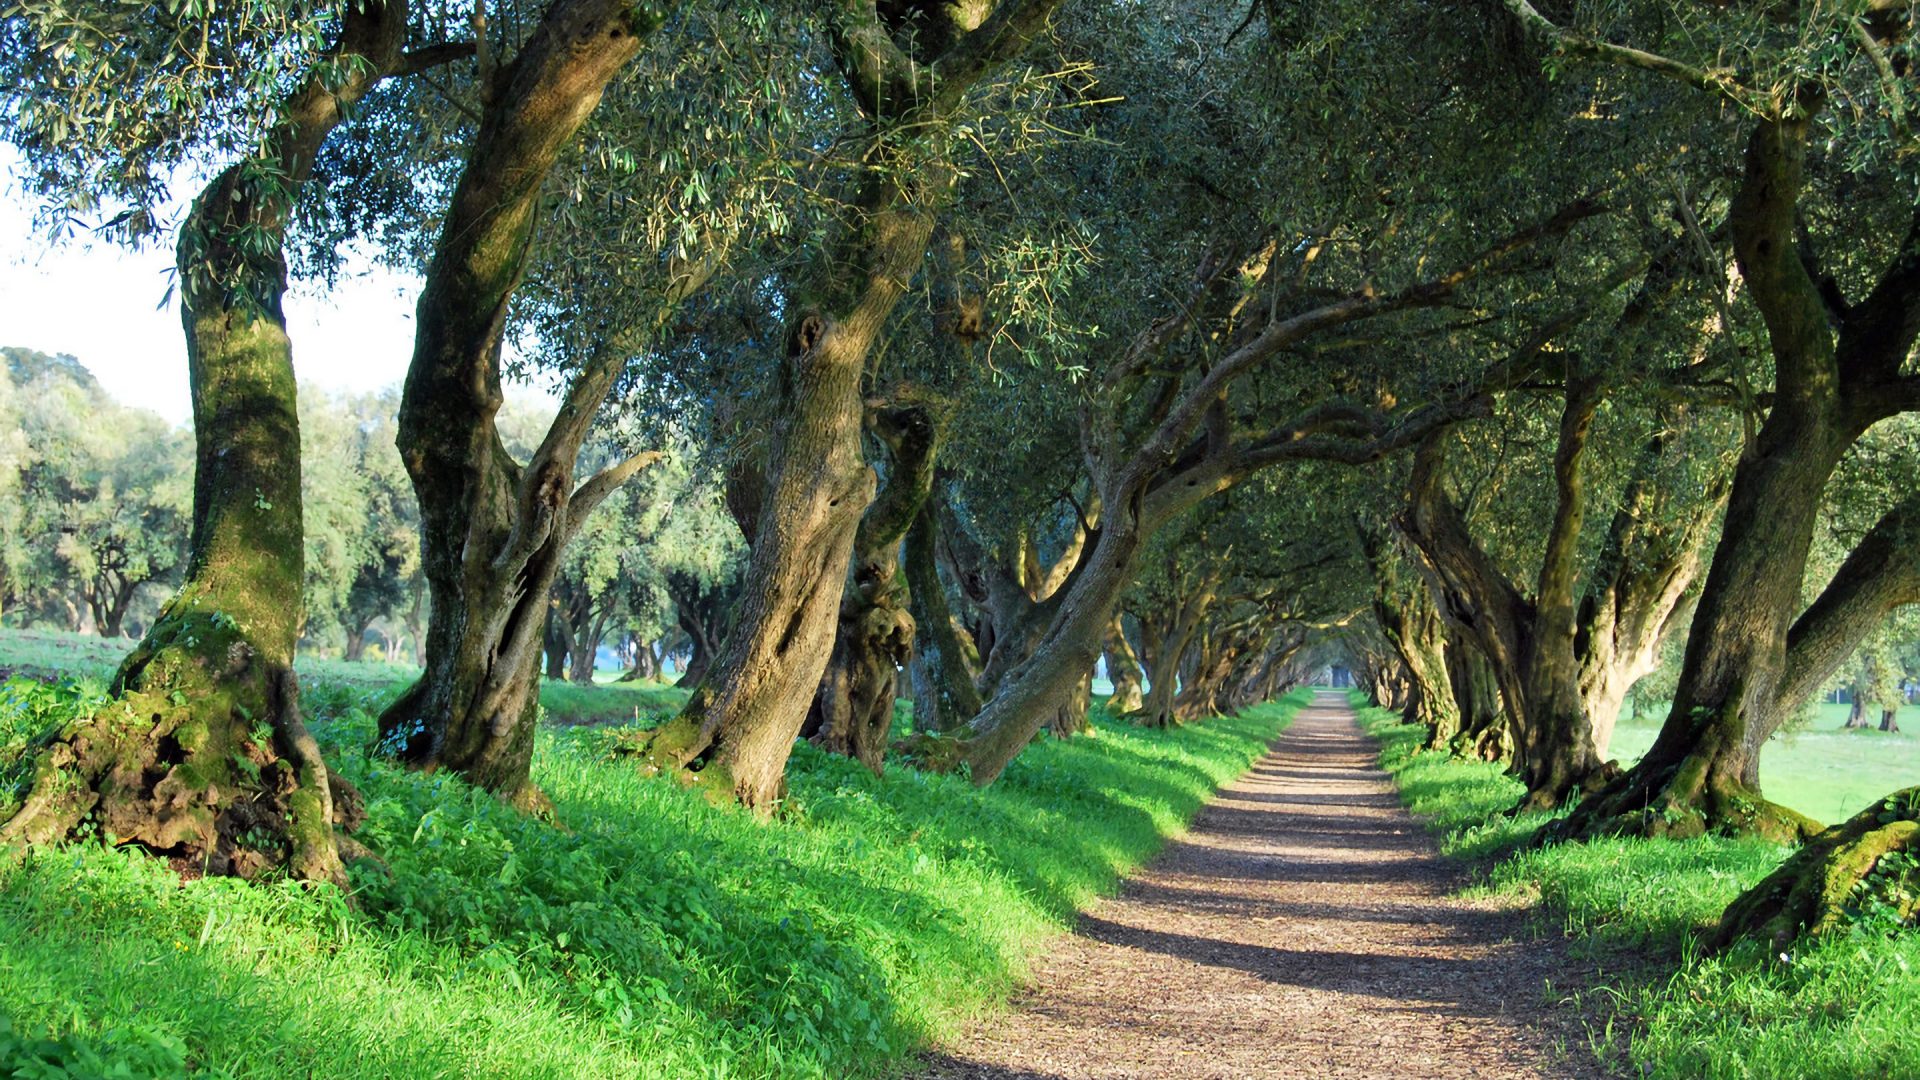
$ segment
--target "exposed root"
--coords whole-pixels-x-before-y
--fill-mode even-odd
[[[1709,834],[1754,836],[1794,845],[1819,834],[1822,824],[1793,810],[1767,800],[1735,778],[1715,769],[1709,757],[1695,753],[1670,766],[1645,760],[1581,802],[1572,814],[1535,834],[1533,843],[1586,840],[1608,836],[1683,839]]]
[[[299,718],[292,672],[260,658],[231,618],[171,615],[127,662],[117,697],[94,715],[79,717],[46,734],[26,752],[32,761],[20,807],[0,828],[0,844],[46,845],[91,835],[111,844],[136,843],[168,858],[184,874],[254,877],[278,868],[301,880],[347,884],[336,835],[365,819],[358,791],[330,774]]]
[[[1716,950],[1744,940],[1764,943],[1771,952],[1782,951],[1802,936],[1819,936],[1844,927],[1872,909],[1901,925],[1911,925],[1920,911],[1920,865],[1911,854],[1920,846],[1920,788],[1908,788],[1887,797],[1853,818],[1818,835],[1727,908],[1708,942]]]

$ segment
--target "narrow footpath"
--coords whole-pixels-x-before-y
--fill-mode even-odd
[[[988,1021],[926,1062],[926,1080],[1322,1077],[1412,1078],[1601,1076],[1577,1020],[1549,989],[1576,985],[1584,971],[1566,961],[1560,939],[1535,939],[1521,912],[1494,902],[1453,899],[1465,876],[1405,811],[1341,693],[1322,693],[1297,716],[1268,756],[1203,809],[1190,832],[1081,920],[1077,931],[1043,956],[1011,1012]]]

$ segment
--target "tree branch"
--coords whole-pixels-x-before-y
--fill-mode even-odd
[[[1914,493],[1886,513],[1854,548],[1824,591],[1796,621],[1789,632],[1786,665],[1775,702],[1776,713],[1790,712],[1812,694],[1896,608],[1920,601],[1920,493]]]
[[[474,56],[476,52],[476,44],[472,42],[447,42],[427,46],[403,53],[388,68],[385,74],[390,77],[405,77],[419,74],[437,67]]]
[[[1765,96],[1745,86],[1728,70],[1693,66],[1647,51],[1600,41],[1561,27],[1541,15],[1528,0],[1504,0],[1505,6],[1529,32],[1543,38],[1562,52],[1646,71],[1722,96],[1738,106],[1759,112],[1765,103]]]
[[[639,472],[663,459],[665,455],[659,451],[650,450],[637,453],[591,477],[574,491],[568,502],[568,536],[577,531],[591,513],[605,498]]]

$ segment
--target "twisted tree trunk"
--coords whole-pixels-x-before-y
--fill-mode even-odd
[[[929,498],[922,506],[905,538],[904,564],[915,631],[915,645],[910,667],[916,731],[943,732],[952,730],[979,712],[982,702],[975,683],[980,660],[972,640],[952,614],[939,574],[938,541],[934,498]]]
[[[1721,536],[1699,601],[1672,710],[1655,744],[1638,764],[1542,838],[1619,834],[1686,836],[1712,830],[1799,840],[1817,831],[1817,823],[1762,798],[1758,789],[1758,751],[1780,722],[1895,604],[1912,601],[1913,584],[1906,559],[1888,544],[1912,526],[1911,502],[1882,519],[1815,603],[1801,612],[1800,591],[1826,484],[1843,455],[1873,422],[1920,402],[1920,385],[1900,372],[1920,330],[1920,214],[1912,222],[1895,258],[1863,301],[1835,309],[1815,280],[1799,245],[1796,221],[1811,117],[1805,104],[1790,103],[1759,123],[1748,144],[1744,176],[1730,214],[1736,258],[1751,294],[1766,323],[1777,374],[1772,408],[1736,471]]]
[[[301,623],[304,561],[296,386],[282,306],[287,279],[282,247],[293,195],[308,177],[320,147],[350,107],[384,77],[430,61],[401,54],[408,19],[405,4],[392,0],[351,9],[343,15],[340,39],[287,100],[258,157],[220,173],[197,198],[180,234],[178,265],[195,421],[196,460],[191,551],[185,582],[114,676],[115,720],[70,724],[38,749],[23,800],[0,826],[0,841],[55,843],[91,819],[110,843],[135,842],[173,859],[184,870],[249,877],[279,866],[298,879],[346,884],[335,829],[357,824],[357,798],[329,771],[301,720],[293,660]]]
[[[883,407],[875,413],[870,427],[878,440],[887,447],[891,460],[887,484],[862,518],[854,543],[853,565],[842,601],[834,647],[811,712],[812,741],[830,752],[855,758],[880,775],[893,720],[898,669],[909,659],[915,639],[915,621],[909,609],[910,584],[899,563],[901,540],[923,512],[930,490],[944,421],[931,405],[909,400]]]
[[[595,505],[658,455],[637,455],[574,487],[574,469],[592,419],[627,359],[623,336],[612,337],[576,374],[541,445],[523,469],[506,450],[494,423],[501,397],[499,357],[508,304],[521,276],[538,217],[540,192],[551,169],[593,112],[607,86],[665,17],[666,7],[637,8],[614,0],[556,0],[487,91],[487,106],[450,204],[418,306],[415,351],[402,394],[397,441],[422,510],[423,568],[432,593],[423,676],[381,716],[382,741],[408,763],[422,769],[448,768],[523,809],[544,809],[547,800],[528,779],[538,704],[538,669],[552,589],[566,545]],[[711,268],[676,268],[668,290],[675,300],[698,288]]]
[[[1109,627],[1104,648],[1104,654],[1109,678],[1113,686],[1113,691],[1107,705],[1110,712],[1117,716],[1138,710],[1144,705],[1143,686],[1145,673],[1138,655],[1128,639],[1124,624],[1124,614],[1115,614]]]

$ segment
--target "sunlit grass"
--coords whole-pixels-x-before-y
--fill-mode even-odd
[[[790,773],[791,797],[778,821],[762,823],[604,758],[597,729],[542,731],[535,779],[554,800],[561,829],[524,818],[445,775],[418,776],[365,757],[379,694],[315,681],[306,695],[331,760],[366,793],[370,818],[361,835],[387,865],[355,868],[355,908],[330,891],[219,880],[185,881],[151,857],[85,844],[33,855],[0,871],[0,1066],[29,1052],[11,1032],[63,1038],[44,1055],[83,1053],[136,1064],[154,1055],[208,1075],[279,1077],[832,1077],[883,1074],[916,1048],[1004,1001],[1035,951],[1187,822],[1216,786],[1248,768],[1299,705],[1299,699],[1168,732],[1141,731],[1097,715],[1093,737],[1036,742],[991,789],[897,767],[878,779],[857,764],[798,746]]]
[[[1920,1077],[1920,1046],[1911,1037],[1920,1018],[1920,935],[1862,927],[1782,956],[1763,956],[1751,947],[1713,958],[1698,954],[1696,932],[1715,923],[1727,903],[1777,865],[1786,850],[1761,841],[1709,838],[1685,841],[1611,840],[1515,851],[1547,819],[1543,814],[1507,820],[1500,813],[1517,800],[1521,786],[1494,767],[1418,751],[1421,729],[1399,724],[1394,712],[1363,708],[1363,724],[1382,742],[1382,762],[1402,785],[1403,799],[1440,834],[1446,851],[1488,859],[1478,891],[1531,900],[1543,915],[1580,941],[1642,956],[1641,971],[1586,997],[1599,1005],[1593,1042],[1604,1047],[1612,1034],[1627,1033],[1629,1066],[1635,1075],[1676,1080],[1792,1077],[1813,1080]],[[1769,746],[1770,796],[1790,799],[1792,768],[1845,769],[1817,739],[1856,740],[1855,734],[1802,734],[1798,759],[1791,744]]]

